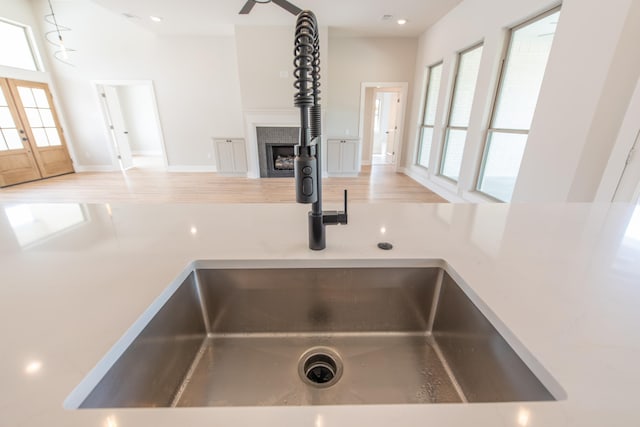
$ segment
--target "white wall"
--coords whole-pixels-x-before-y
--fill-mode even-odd
[[[331,83],[329,90],[329,101],[327,115],[327,136],[334,138],[350,138],[363,137],[359,133],[361,82],[409,82],[409,95],[414,91],[412,83],[414,77],[416,49],[418,40],[414,38],[382,38],[330,37],[329,42],[330,47],[328,76]]]
[[[132,153],[144,155],[162,155],[161,140],[155,114],[156,106],[154,102],[151,87],[147,85],[128,85],[115,87],[118,95]]]
[[[629,6],[639,0],[617,0],[609,2],[594,0],[564,0],[559,22],[518,180],[513,195],[513,201],[573,201],[593,199],[638,76],[640,56],[633,49],[640,37],[640,24]],[[405,167],[411,176],[453,201],[480,200],[473,192],[479,170],[485,135],[509,28],[555,6],[558,2],[546,0],[466,0],[421,36],[417,62],[415,86],[422,89],[422,95],[414,100],[411,112],[410,144],[405,145]],[[480,41],[485,42],[459,183],[454,184],[437,176],[434,169],[440,160],[447,107],[450,101],[457,52]],[[415,166],[419,124],[425,87],[426,67],[444,59],[443,82],[438,105],[430,170]]]
[[[169,165],[179,167],[183,165],[208,167],[213,164],[213,150],[212,137],[242,135],[242,120],[235,43],[232,37],[156,36],[143,30],[120,15],[114,14],[90,2],[53,1],[59,23],[72,29],[65,37],[67,47],[78,50],[70,56],[75,68],[52,60],[52,70],[62,99],[63,111],[68,118],[70,135],[80,164],[92,167],[104,167],[112,164],[108,148],[108,138],[96,92],[91,82],[95,80],[153,80]],[[35,16],[43,16],[46,12],[47,5],[45,0],[34,0]]]
[[[239,76],[241,84],[242,105],[245,110],[288,109],[293,108],[294,85],[293,70],[293,44],[294,30],[293,25],[289,27],[268,27],[240,26],[236,27],[236,44]]]

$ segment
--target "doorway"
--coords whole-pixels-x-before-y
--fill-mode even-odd
[[[372,164],[393,164],[395,161],[395,150],[397,130],[397,107],[400,100],[400,92],[378,89],[374,90],[375,97],[374,104],[373,127]]]
[[[106,130],[108,132],[114,167],[121,170],[137,169],[148,170],[166,170],[167,160],[153,85],[151,81],[110,81],[108,82],[96,82],[97,91],[101,101]]]
[[[363,83],[362,88],[361,119],[361,134],[363,139],[362,148],[362,165],[387,165],[397,171],[400,157],[407,89],[408,85],[404,83]]]
[[[66,142],[48,85],[44,83],[0,78],[0,187],[12,185],[74,172],[72,161],[68,151]]]

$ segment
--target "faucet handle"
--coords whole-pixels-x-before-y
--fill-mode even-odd
[[[347,191],[345,188],[344,193],[344,211],[324,211],[322,217],[324,225],[335,225],[339,224],[346,225],[348,221],[347,206]]]
[[[348,222],[348,212],[347,207],[348,209],[348,204],[347,189],[344,189],[344,211],[342,212],[338,212],[338,223],[346,225]]]

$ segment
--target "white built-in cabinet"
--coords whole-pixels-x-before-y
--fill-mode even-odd
[[[216,159],[217,172],[222,174],[235,175],[245,175],[248,170],[247,166],[246,149],[244,139],[230,139],[223,138],[214,140]]]
[[[327,142],[327,172],[331,175],[356,175],[358,171],[359,139],[329,139]]]

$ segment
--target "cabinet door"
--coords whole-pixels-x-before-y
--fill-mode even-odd
[[[215,142],[217,163],[217,171],[220,173],[232,173],[234,170],[234,159],[233,146],[231,140],[216,140]]]
[[[327,140],[327,169],[328,173],[342,173],[341,156],[341,146],[342,144],[340,140]]]
[[[348,140],[341,143],[341,169],[342,173],[354,174],[357,173],[358,144],[358,141]]]
[[[246,173],[248,170],[247,165],[245,144],[244,140],[233,140],[232,144],[233,156],[233,172],[238,173]]]

